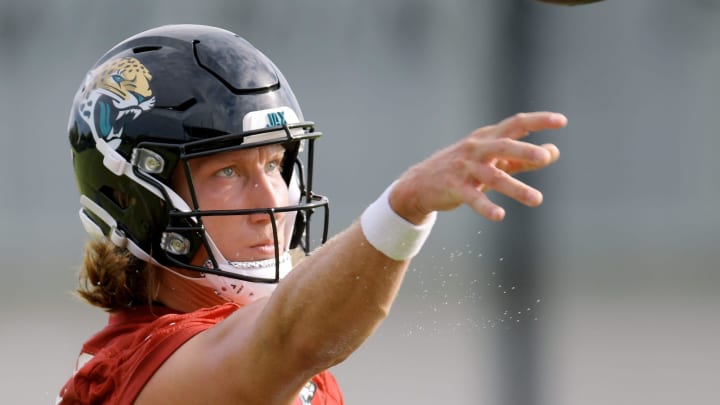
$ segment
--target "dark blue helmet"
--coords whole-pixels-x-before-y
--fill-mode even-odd
[[[273,62],[240,36],[222,29],[196,25],[173,25],[155,28],[126,39],[102,56],[88,73],[74,99],[68,128],[76,177],[81,197],[80,215],[87,232],[107,238],[120,247],[126,248],[138,258],[167,267],[179,267],[200,272],[219,293],[251,297],[265,284],[277,283],[287,271],[282,269],[286,250],[300,246],[307,253],[312,249],[311,244],[325,242],[328,223],[328,200],[312,191],[314,142],[321,136],[312,122],[304,121],[299,105],[288,83]],[[183,166],[190,186],[187,162],[193,158],[269,144],[282,144],[286,149],[282,172],[292,197],[291,206],[215,212],[203,211],[196,201],[190,206],[172,190],[172,176]],[[210,215],[245,215],[265,212],[271,218],[276,248],[273,263],[233,263],[224,259],[203,227],[203,217]],[[309,229],[311,214],[319,208],[324,210],[321,241],[311,241]],[[287,229],[278,229],[273,214],[280,211],[294,214],[295,218]],[[192,264],[191,259],[203,247],[210,257],[205,265]],[[278,232],[288,232],[289,246],[278,246]]]

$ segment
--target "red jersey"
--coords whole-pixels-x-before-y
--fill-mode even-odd
[[[192,337],[225,319],[240,307],[236,304],[229,303],[184,314],[179,314],[163,307],[130,308],[110,315],[108,325],[83,345],[75,373],[61,390],[57,404],[65,405],[76,404],[132,404],[146,383],[167,358]],[[303,389],[294,405],[344,405],[342,395],[335,379],[327,370],[315,376]]]

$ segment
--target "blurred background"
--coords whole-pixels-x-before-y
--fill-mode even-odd
[[[50,1],[0,0],[0,196],[0,250],[4,272],[0,290],[0,391],[8,404],[53,404],[59,388],[70,375],[81,343],[104,324],[107,316],[71,297],[86,238],[77,216],[78,196],[71,168],[66,128],[71,100],[87,69],[112,45],[137,32],[162,24],[185,22],[222,26],[245,37],[272,58],[290,81],[307,117],[326,134],[319,145],[316,189],[332,198],[332,233],[345,228],[402,170],[471,131],[519,111],[555,110],[570,117],[567,129],[531,135],[535,142],[555,142],[563,152],[560,161],[546,171],[522,178],[544,191],[545,204],[533,210],[491,194],[507,208],[507,220],[494,225],[464,208],[442,215],[422,254],[414,261],[390,317],[359,351],[334,370],[349,404],[468,404],[533,405],[717,403],[720,399],[720,293],[720,217],[716,204],[720,200],[718,115],[720,107],[720,2],[713,0],[612,0],[580,7],[553,6],[529,0],[355,0],[287,2],[278,0]]]

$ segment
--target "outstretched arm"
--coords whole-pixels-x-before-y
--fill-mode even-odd
[[[375,329],[386,316],[396,295],[410,260],[397,261],[391,259],[373,247],[368,241],[361,225],[357,222],[297,267],[282,284],[265,308],[266,320],[271,324],[282,325],[282,332],[273,337],[283,336],[290,340],[295,351],[284,358],[296,357],[298,370],[313,365],[308,372],[312,373],[341,361],[355,350]],[[559,150],[554,144],[536,145],[521,140],[531,132],[564,127],[567,121],[561,114],[540,112],[515,115],[497,124],[478,129],[462,140],[440,151],[406,171],[396,182],[390,194],[390,205],[397,214],[413,224],[422,224],[433,211],[448,211],[466,203],[479,214],[495,222],[504,218],[504,209],[487,199],[486,190],[494,190],[529,206],[536,206],[542,203],[542,193],[513,177],[514,173],[547,167],[559,158]]]
[[[305,382],[318,372],[342,361],[359,347],[388,314],[409,263],[409,258],[393,260],[367,241],[367,230],[357,221],[296,266],[269,299],[258,301],[238,311],[225,321],[192,339],[168,360],[168,365],[185,369],[192,365],[190,373],[173,373],[163,366],[153,383],[172,383],[175,388],[192,387],[188,392],[176,392],[178,403],[192,403],[194,398],[213,403],[289,404]],[[423,224],[434,212],[452,210],[465,203],[482,216],[494,221],[504,219],[504,209],[488,199],[485,191],[494,190],[529,206],[538,206],[542,201],[542,193],[515,178],[511,174],[544,168],[559,159],[559,151],[553,144],[537,145],[522,141],[530,132],[562,128],[568,122],[563,115],[546,112],[516,114],[497,124],[478,129],[462,140],[441,150],[409,169],[397,179],[389,195],[389,205],[396,214],[412,224]],[[160,372],[174,375],[162,377]]]

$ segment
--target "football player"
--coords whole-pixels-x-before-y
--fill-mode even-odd
[[[389,187],[350,227],[327,241],[328,199],[313,188],[314,145],[322,135],[303,115],[294,94],[278,68],[261,52],[236,34],[212,26],[172,25],[151,29],[126,39],[104,54],[87,74],[75,96],[69,120],[69,137],[80,198],[80,220],[94,238],[87,245],[78,294],[89,303],[109,312],[109,323],[83,345],[73,375],[60,391],[57,403],[178,404],[343,404],[342,394],[328,368],[343,361],[369,337],[389,312],[411,258],[416,255],[431,230],[437,214],[467,204],[480,215],[496,222],[504,217],[504,209],[489,200],[485,192],[492,189],[531,207],[541,204],[543,194],[511,175],[546,167],[558,159],[559,151],[553,144],[537,145],[523,140],[530,132],[562,128],[567,122],[563,115],[549,112],[522,113],[476,131],[412,167],[396,179],[388,179]]]

